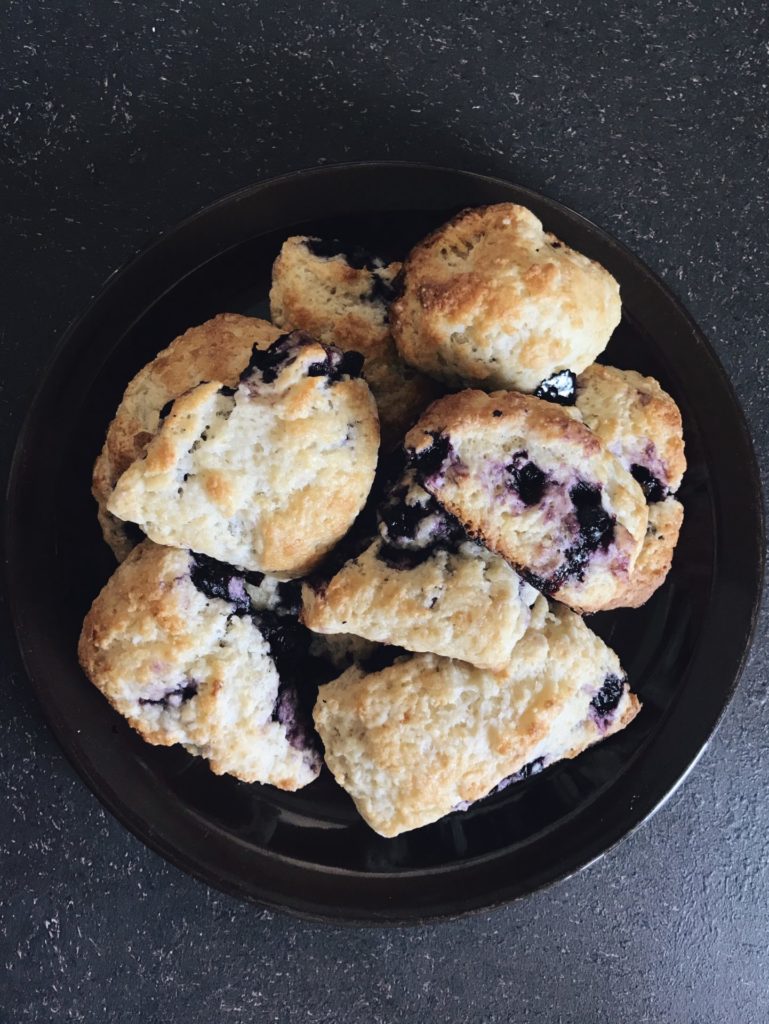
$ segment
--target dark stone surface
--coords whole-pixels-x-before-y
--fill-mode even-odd
[[[494,173],[547,192],[603,225],[659,271],[710,335],[740,394],[767,471],[769,382],[766,335],[768,231],[767,26],[762,2],[663,3],[469,2],[282,2],[178,0],[32,4],[6,0],[0,57],[2,176],[0,439],[4,469],[39,372],[60,333],[109,273],[147,239],[218,195],[262,177],[318,163],[381,157],[421,159]],[[652,822],[583,874],[511,908],[465,921],[415,930],[345,930],[306,924],[236,903],[196,883],[152,854],[107,815],[65,762],[25,684],[11,641],[6,637],[0,720],[0,1020],[99,1022],[391,1022],[764,1022],[769,1016],[767,981],[769,878],[766,713],[766,619],[763,615],[751,660],[726,719],[693,773]]]

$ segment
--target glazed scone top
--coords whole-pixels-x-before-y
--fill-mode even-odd
[[[678,490],[686,468],[681,415],[677,405],[654,378],[646,377],[635,371],[594,364],[579,374],[576,386],[576,406],[586,424],[636,477],[650,500],[659,500]]]
[[[115,416],[109,426],[104,444],[93,470],[92,492],[99,506],[99,517],[105,537],[119,559],[125,558],[133,546],[120,522],[107,512],[106,504],[119,477],[137,459],[141,457],[158,429],[163,409],[171,401],[201,382],[215,380],[233,386],[248,363],[254,345],[265,348],[279,337],[281,331],[263,320],[232,313],[224,313],[184,332],[138,372],[128,385]]]
[[[477,385],[486,389],[513,388],[528,392],[560,369],[578,373],[590,364],[605,347],[621,316],[618,284],[605,269],[544,231],[540,220],[526,208],[510,202],[463,211],[416,246],[404,263],[404,290],[391,307],[393,333],[401,355],[414,366],[453,385]]]
[[[537,398],[514,392],[467,391],[444,397],[433,404],[406,437],[404,445],[423,486],[481,542],[504,557],[533,585],[579,611],[597,611],[616,598],[631,574],[642,545],[648,521],[647,507],[641,487],[602,442],[569,410]]]
[[[215,381],[200,385],[175,401],[143,459],[134,462],[119,480],[108,504],[109,512],[138,524],[157,543],[193,548],[218,560],[249,569],[297,577],[309,571],[346,532],[365,502],[374,477],[379,439],[376,407],[366,384],[359,376],[361,358],[327,347],[298,332],[281,337],[266,350],[255,349],[237,390]]]
[[[401,268],[398,262],[388,263],[357,247],[308,236],[292,236],[285,241],[273,266],[270,308],[274,323],[286,329],[301,329],[321,341],[348,351],[359,351],[364,357],[363,375],[371,388],[378,405],[383,441],[386,446],[399,441],[428,403],[439,394],[438,385],[401,361],[390,332],[388,307],[395,294],[394,281]]]

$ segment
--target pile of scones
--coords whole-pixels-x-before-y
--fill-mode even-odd
[[[423,826],[581,751],[627,726],[641,709],[616,655],[587,625],[582,615],[644,604],[668,574],[684,514],[676,493],[686,467],[680,410],[654,379],[596,363],[621,318],[619,285],[605,269],[555,238],[527,208],[507,203],[463,211],[415,246],[401,266],[335,240],[298,236],[287,238],[272,268],[271,322],[226,312],[176,338],[130,381],[93,470],[100,525],[120,564],[86,615],[79,643],[79,658],[88,677],[148,743],[183,746],[219,773],[292,791],[314,782],[324,763],[373,829],[385,837]]]

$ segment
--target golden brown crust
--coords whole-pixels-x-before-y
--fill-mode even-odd
[[[314,256],[306,246],[308,236],[295,236],[286,240],[273,266],[270,299],[272,320],[285,329],[301,329],[323,342],[334,345],[345,351],[359,351],[365,358],[363,373],[377,402],[384,446],[389,447],[399,441],[424,408],[441,390],[436,383],[408,366],[400,359],[390,332],[385,303],[371,298],[377,279],[390,287],[400,269],[400,263],[391,263],[375,270],[352,267],[342,255],[329,258]]]
[[[133,546],[119,520],[108,512],[106,504],[119,477],[137,459],[141,457],[158,428],[161,411],[165,405],[202,381],[219,380],[232,387],[248,363],[253,346],[266,347],[280,335],[280,330],[263,320],[232,313],[223,313],[200,325],[189,329],[173,341],[137,374],[128,385],[114,418],[110,424],[103,447],[93,469],[92,492],[99,506],[99,518],[105,538],[119,560],[124,559]]]
[[[451,385],[478,385],[487,389],[509,387],[532,392],[541,381],[561,369],[582,370],[604,349],[621,316],[618,285],[606,270],[543,231],[541,222],[526,208],[508,203],[464,210],[417,245],[404,263],[404,292],[391,306],[392,333],[404,360]]]
[[[613,539],[609,546],[594,553],[580,574],[571,573],[551,591],[552,596],[578,611],[595,612],[615,602],[624,591],[645,537],[648,514],[643,492],[632,476],[573,412],[534,397],[512,392],[464,391],[435,401],[405,439],[406,448],[417,453],[433,445],[436,435],[448,438],[451,448],[447,469],[423,480],[424,486],[478,539],[505,558],[528,579],[554,580],[567,560],[568,553],[578,542],[579,526],[571,496],[574,486],[584,483],[600,492],[602,507],[614,518]],[[506,468],[519,456],[531,461],[548,479],[541,500],[525,506],[510,490]]]

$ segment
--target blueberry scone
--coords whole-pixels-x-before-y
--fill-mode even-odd
[[[345,632],[417,652],[429,652],[463,660],[483,668],[498,669],[505,665],[527,626],[536,592],[499,556],[471,541],[457,520],[443,510],[438,501],[415,483],[413,471],[400,482],[380,511],[380,535],[363,553],[347,562],[327,583],[303,586],[303,622],[315,632],[336,634]]]
[[[683,507],[673,496],[680,486],[686,467],[681,414],[674,400],[664,391],[656,380],[633,371],[595,364],[589,367],[577,378],[575,396],[576,406],[586,424],[620,460],[641,486],[649,505],[649,521],[644,544],[627,587],[615,606],[639,607],[662,585],[669,571],[683,519]]]
[[[507,781],[525,777],[558,760],[574,757],[596,742],[624,728],[637,715],[641,704],[631,692],[617,657],[572,611],[539,598],[534,606],[531,623],[504,670],[494,673],[427,653],[399,658],[392,665],[371,673],[354,666],[320,690],[314,713],[315,724],[324,744],[326,764],[373,830],[388,838],[435,821],[454,810],[464,809]]]
[[[364,504],[374,478],[379,440],[376,406],[366,383],[359,377],[362,357],[318,343],[299,331],[282,336],[267,349],[255,348],[237,389],[215,381],[197,386],[176,400],[142,459],[134,462],[119,479],[107,506],[112,514],[137,524],[155,542],[194,549],[217,559],[247,569],[298,577],[313,567],[346,532]]]
[[[581,612],[594,612],[616,603],[631,577],[647,530],[648,509],[640,486],[597,436],[567,410],[538,398],[514,392],[465,391],[435,401],[406,437],[406,452],[422,486],[462,523],[469,534],[503,557],[535,588]]]
[[[601,265],[576,252],[545,231],[539,219],[525,207],[509,203],[464,210],[417,245],[404,264],[402,293],[391,306],[392,331],[401,356],[411,365],[452,385],[476,385],[485,389],[510,388],[530,392],[562,371],[580,372],[602,352],[622,315],[618,283]]]
[[[132,463],[143,455],[150,441],[157,431],[164,411],[170,402],[202,381],[217,380],[233,386],[248,363],[254,346],[267,347],[280,335],[280,331],[265,321],[232,313],[223,313],[198,326],[190,328],[162,351],[131,380],[108,430],[104,444],[93,469],[92,492],[98,504],[98,517],[105,539],[119,560],[125,558],[140,537],[139,531],[118,519],[107,510],[106,505],[118,479]]]
[[[388,310],[395,293],[394,281],[400,269],[400,263],[388,263],[358,247],[312,237],[295,236],[286,240],[273,267],[270,301],[272,321],[286,329],[300,329],[325,343],[334,345],[345,351],[359,351],[365,358],[363,373],[378,404],[383,442],[387,446],[399,440],[425,407],[439,392],[436,384],[404,363],[399,356],[390,332]]]
[[[281,584],[260,574],[244,574],[189,551],[159,546],[145,539],[118,568],[94,602],[84,622],[77,652],[87,676],[148,743],[166,746],[181,743],[189,752],[206,758],[215,774],[230,774],[246,782],[264,782],[292,791],[316,779],[321,763],[309,722],[302,722],[296,683],[301,673],[301,655],[310,641],[306,630],[297,623],[293,584]]]

